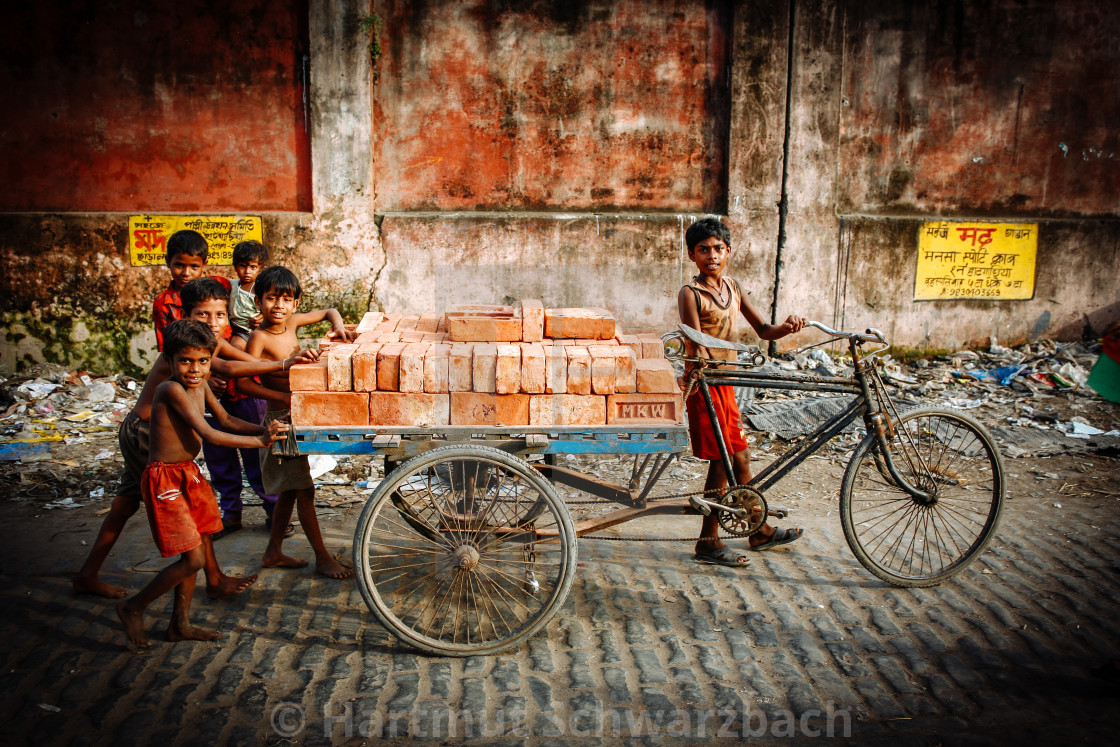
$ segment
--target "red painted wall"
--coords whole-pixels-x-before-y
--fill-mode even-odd
[[[375,71],[374,107],[376,201],[378,210],[539,209],[711,210],[726,211],[728,84],[730,10],[722,4],[679,0],[620,0],[610,3],[563,0],[524,3],[471,0],[447,4],[383,0],[374,4],[384,21],[383,54]]]
[[[231,0],[211,3],[168,0],[124,0],[115,3],[42,0],[30,3],[6,3],[0,14],[0,89],[6,93],[4,124],[0,131],[0,211],[188,211],[311,210],[310,155],[303,102],[303,56],[307,48],[305,0]]]
[[[937,0],[927,3],[847,3],[844,80],[841,112],[840,213],[949,214],[1054,217],[1115,215],[1120,209],[1120,131],[1115,124],[1120,113],[1116,85],[1116,41],[1120,36],[1120,16],[1105,3],[1030,0],[977,3]]]

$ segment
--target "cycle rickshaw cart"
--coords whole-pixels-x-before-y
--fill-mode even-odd
[[[852,394],[852,403],[760,471],[747,485],[736,485],[730,457],[721,439],[717,439],[731,486],[721,495],[651,496],[652,490],[673,459],[690,448],[686,425],[563,427],[300,427],[296,437],[300,453],[376,454],[386,457],[386,475],[364,505],[355,530],[353,552],[357,582],[365,602],[380,622],[399,639],[425,652],[449,656],[488,655],[519,645],[541,629],[563,604],[576,572],[577,538],[633,519],[658,514],[696,515],[716,512],[720,526],[729,536],[746,537],[758,531],[767,516],[784,514],[767,507],[765,492],[850,424],[861,419],[866,433],[852,452],[840,486],[840,515],[846,540],[859,561],[875,576],[898,586],[930,586],[952,577],[982,553],[994,535],[1006,491],[1001,458],[990,433],[973,417],[948,409],[922,408],[899,414],[876,368],[877,356],[889,347],[880,332],[839,332],[809,321],[831,338],[808,347],[845,341],[855,368],[850,377],[755,371],[764,360],[757,347],[724,342],[686,327],[663,336],[671,358],[690,365],[689,392],[697,388],[716,423],[709,387],[715,385]],[[618,485],[557,465],[557,455],[619,454],[634,459],[628,484]],[[554,482],[620,505],[618,510],[574,524]],[[684,355],[684,338],[702,346],[736,350],[745,361],[716,361]],[[863,352],[869,342],[880,347]]]

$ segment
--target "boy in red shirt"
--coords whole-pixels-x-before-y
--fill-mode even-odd
[[[743,293],[737,280],[724,275],[732,252],[730,230],[716,218],[705,218],[690,226],[685,235],[689,258],[694,261],[699,272],[678,294],[678,312],[682,323],[707,335],[738,343],[739,314],[745,317],[761,340],[775,340],[801,330],[805,323],[805,318],[791,315],[780,325],[767,324]],[[686,405],[694,457],[710,461],[704,490],[717,492],[727,487],[728,479],[724,471],[714,430],[701,394],[697,389],[687,400]],[[740,426],[740,414],[732,386],[711,386],[710,391],[722,435],[731,457],[737,483],[742,486],[751,479],[749,448]],[[718,520],[714,514],[704,517],[700,538],[695,549],[695,559],[701,562],[739,567],[749,564],[749,558],[724,544],[718,537]],[[802,528],[776,529],[765,523],[758,533],[750,537],[750,550],[764,550],[794,541],[803,534]],[[734,360],[736,352],[696,346],[693,356],[723,360]]]
[[[200,277],[208,259],[208,244],[202,235],[192,230],[182,230],[174,233],[167,241],[166,263],[171,275],[171,281],[168,288],[155,297],[153,304],[153,319],[155,326],[158,350],[163,351],[163,333],[168,324],[183,317],[180,292],[185,284],[192,280]],[[227,289],[231,287],[229,279],[218,277],[218,281],[224,284]]]

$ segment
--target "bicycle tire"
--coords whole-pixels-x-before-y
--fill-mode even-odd
[[[1002,510],[1006,487],[1002,459],[991,435],[977,420],[965,414],[941,408],[921,408],[905,413],[894,424],[895,432],[889,443],[893,462],[904,479],[934,497],[928,502],[914,497],[887,474],[877,437],[870,435],[859,444],[846,469],[840,494],[840,511],[845,538],[858,560],[875,576],[896,586],[918,587],[935,585],[962,571],[984,551],[994,536]]]
[[[525,461],[498,449],[473,445],[440,447],[409,459],[386,477],[366,502],[355,529],[354,554],[357,585],[367,606],[383,626],[403,642],[426,653],[447,656],[490,655],[515,647],[531,637],[559,610],[569,592],[576,569],[576,535],[568,511],[550,483]]]

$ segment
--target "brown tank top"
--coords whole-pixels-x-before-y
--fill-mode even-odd
[[[724,276],[723,282],[727,295],[726,302],[722,302],[711,289],[698,284],[695,277],[685,286],[690,288],[695,296],[700,320],[700,331],[705,334],[732,342],[739,342],[739,323],[741,303],[741,289],[736,279]],[[732,350],[709,349],[712,358],[720,360],[736,360],[737,353]]]

